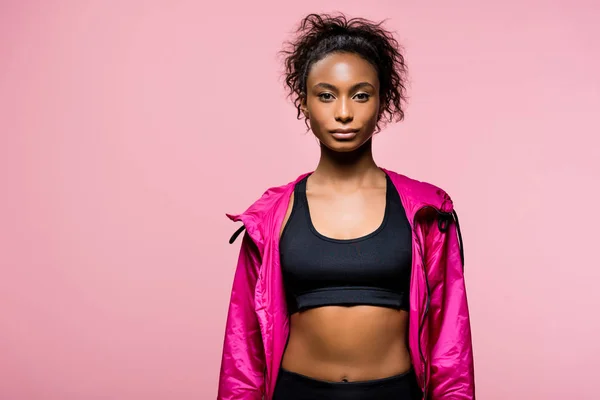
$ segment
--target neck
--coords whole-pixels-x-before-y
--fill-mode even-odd
[[[364,183],[375,180],[380,179],[383,173],[374,160],[372,150],[372,138],[357,149],[351,152],[335,152],[321,144],[321,153],[319,162],[311,178],[314,182],[333,184],[340,184],[354,186],[360,186]]]

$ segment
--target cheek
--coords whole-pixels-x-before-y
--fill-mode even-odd
[[[365,122],[373,120],[377,120],[379,113],[379,102],[374,101],[367,104],[365,104],[361,107],[359,109],[359,113],[361,120],[365,121]]]
[[[311,123],[316,124],[321,124],[325,122],[329,119],[333,118],[332,109],[326,104],[320,103],[322,104],[315,104],[308,107],[309,115]]]

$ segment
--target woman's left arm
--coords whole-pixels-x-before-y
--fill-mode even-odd
[[[475,400],[474,366],[470,320],[464,274],[462,242],[456,213],[445,215],[445,221],[436,220],[435,225],[429,227],[426,244],[427,264],[430,278],[429,336],[430,378],[428,388],[429,400]]]

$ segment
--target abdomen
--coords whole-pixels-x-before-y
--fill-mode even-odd
[[[282,362],[282,368],[318,379],[332,381],[340,381],[344,378],[353,381],[375,379],[391,376],[405,372],[410,369],[411,365],[406,339],[408,320],[408,312],[390,308],[360,305],[351,307],[341,306],[328,306],[311,309],[292,315],[289,341]]]

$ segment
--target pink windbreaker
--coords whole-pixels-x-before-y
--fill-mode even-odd
[[[464,261],[458,219],[450,197],[441,189],[382,168],[390,177],[399,193],[413,232],[413,259],[410,292],[409,329],[409,351],[418,381],[424,392],[424,400],[475,400],[473,357],[470,322],[463,271]],[[227,215],[232,221],[240,221],[244,224],[231,238],[230,243],[245,229],[233,282],[225,332],[217,400],[271,400],[289,333],[289,318],[285,299],[279,255],[279,234],[294,186],[306,173],[286,185],[270,188],[241,215]]]

